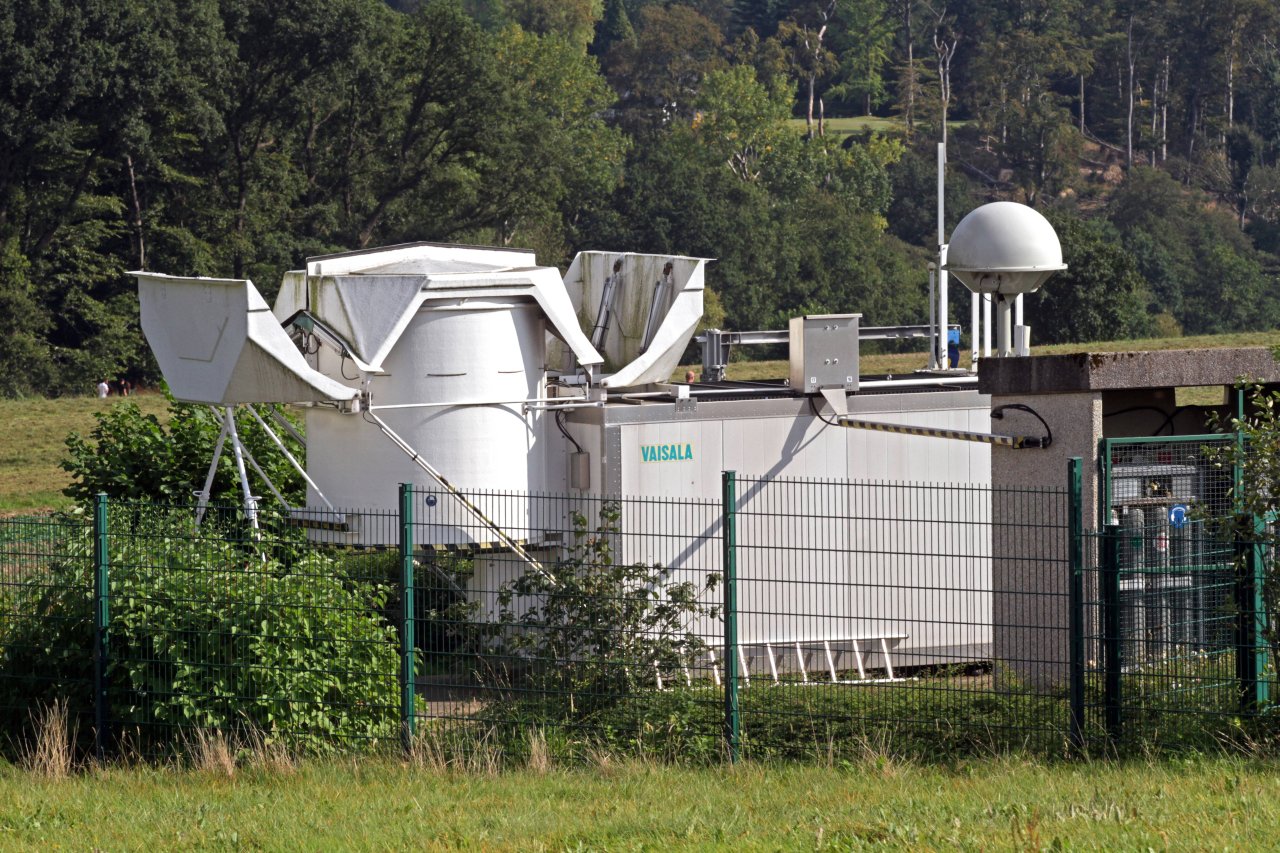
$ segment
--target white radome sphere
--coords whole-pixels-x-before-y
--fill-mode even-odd
[[[995,202],[978,207],[965,216],[953,231],[947,251],[947,262],[943,267],[973,292],[1013,295],[1037,290],[1053,273],[1068,268],[1063,262],[1060,242],[1051,224],[1037,211],[1025,205],[1013,202]]]

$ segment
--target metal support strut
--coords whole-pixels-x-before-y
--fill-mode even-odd
[[[485,526],[493,532],[503,544],[532,568],[554,584],[554,577],[522,546],[508,535],[438,471],[417,453],[412,447],[373,412],[366,410],[365,415],[388,438],[416,464],[435,480]]]

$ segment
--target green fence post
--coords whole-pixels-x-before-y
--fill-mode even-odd
[[[1262,526],[1257,518],[1248,516],[1240,518],[1237,530],[1251,530],[1253,535],[1246,538],[1238,532],[1235,549],[1235,603],[1237,616],[1235,630],[1236,660],[1240,710],[1242,714],[1254,714],[1266,699],[1266,683],[1260,676],[1265,667],[1266,645],[1262,632],[1262,621],[1265,611],[1261,598],[1263,561],[1260,544],[1257,540],[1262,534]]]
[[[401,570],[402,616],[401,633],[401,716],[402,746],[407,754],[412,748],[416,727],[415,641],[414,567],[413,544],[413,486],[407,482],[399,485],[399,516],[400,528],[399,543]]]
[[[94,684],[95,753],[100,762],[105,758],[108,736],[109,714],[107,673],[109,662],[109,559],[108,498],[106,494],[100,493],[95,496],[93,523],[94,599],[94,646],[93,650]]]
[[[724,702],[724,734],[730,761],[735,764],[740,758],[740,713],[738,697],[738,687],[736,573],[736,472],[726,470],[722,475],[723,560],[724,566],[724,667],[725,679]]]
[[[1069,739],[1073,747],[1080,748],[1084,745],[1083,731],[1085,686],[1084,597],[1084,544],[1083,461],[1080,456],[1068,459],[1069,518],[1069,553],[1070,567],[1069,590],[1070,698]]]
[[[1252,572],[1254,595],[1254,631],[1255,667],[1259,675],[1254,696],[1255,707],[1262,707],[1269,703],[1270,691],[1270,682],[1266,676],[1269,648],[1269,644],[1266,637],[1267,609],[1264,597],[1266,562],[1265,550],[1268,546],[1262,541],[1266,536],[1266,527],[1263,518],[1254,518],[1255,539],[1259,540],[1251,550]]]
[[[1101,546],[1100,597],[1102,602],[1105,728],[1109,737],[1113,742],[1118,742],[1121,732],[1122,719],[1121,710],[1121,660],[1120,554],[1121,532],[1120,524],[1107,524]]]

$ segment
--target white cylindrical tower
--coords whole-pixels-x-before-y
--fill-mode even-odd
[[[513,539],[532,539],[527,494],[545,489],[542,417],[537,410],[525,411],[524,402],[544,396],[546,327],[537,304],[520,298],[475,298],[425,302],[410,321],[384,363],[385,375],[375,377],[371,386],[371,406],[388,425],[462,491],[482,490],[473,500],[494,523]],[[440,485],[360,417],[314,408],[307,413],[308,471],[337,507],[394,507],[396,483],[410,482],[427,490],[438,490]],[[450,545],[493,541],[494,535],[450,498],[422,502],[413,510],[420,544]],[[374,530],[361,531],[361,541],[369,543]]]

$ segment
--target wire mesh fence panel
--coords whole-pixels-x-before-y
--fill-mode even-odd
[[[1087,609],[1095,615],[1086,639],[1085,684],[1090,740],[1118,749],[1213,748],[1242,734],[1238,720],[1259,710],[1258,697],[1266,694],[1266,643],[1260,623],[1250,554],[1271,549],[1271,543],[1225,541],[1220,534],[1193,539],[1174,563],[1152,567],[1143,556],[1150,552],[1150,538],[1116,524],[1101,532],[1086,533]]]
[[[522,751],[532,729],[551,739],[556,751],[579,754],[594,747],[645,749],[683,755],[716,755],[720,751],[723,629],[720,617],[721,505],[713,501],[468,491],[461,495],[421,488],[413,493],[417,619],[415,631],[423,665],[416,685],[421,737],[494,738],[507,750]]]
[[[113,503],[110,521],[110,666],[107,696],[112,734],[120,750],[151,756],[181,753],[212,731],[237,743],[263,742],[305,752],[393,743],[399,731],[397,558],[394,549],[358,549],[341,544],[333,529],[324,529],[317,544],[312,533],[287,514],[263,511],[250,518],[239,508],[209,508],[197,522],[197,508]],[[385,525],[393,535],[399,524],[394,513],[362,514]]]
[[[1235,466],[1237,437],[1229,434],[1211,435],[1104,439],[1101,449],[1103,475],[1100,525],[1115,521],[1135,530],[1140,526],[1152,546],[1147,560],[1169,559],[1177,539],[1203,539],[1205,528],[1236,513],[1232,487],[1238,474]]]
[[[744,750],[755,755],[848,751],[886,740],[899,748],[925,750],[1035,744],[1056,749],[1065,738],[1068,671],[1067,494],[1065,490],[1001,490],[957,484],[745,480],[740,483],[738,543],[740,654],[750,687],[741,693]]]
[[[1097,554],[1088,584],[1093,622],[1090,646],[1098,652],[1090,661],[1092,702],[1115,744],[1209,744],[1228,734],[1223,725],[1267,694],[1268,669],[1261,625],[1266,621],[1259,597],[1264,585],[1262,566],[1270,549],[1256,537],[1265,535],[1263,524],[1241,517],[1251,450],[1240,435],[1211,435],[1107,439],[1101,444],[1100,521],[1112,525],[1109,532],[1091,534]]]
[[[65,703],[68,723],[82,749],[93,739],[93,642],[91,525],[82,517],[66,515],[36,515],[0,519],[0,752],[24,748],[43,714],[54,705]]]

